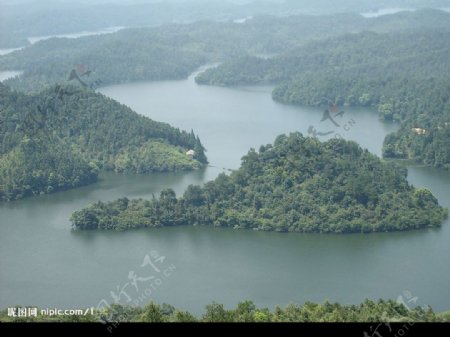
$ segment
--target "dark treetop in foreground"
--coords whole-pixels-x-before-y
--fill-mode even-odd
[[[71,219],[75,229],[107,229],[124,230],[132,228],[183,225],[209,225],[272,231],[341,233],[391,231],[415,229],[440,226],[448,212],[441,207],[428,189],[416,189],[407,183],[406,170],[392,163],[387,163],[352,142],[336,139],[323,143],[314,138],[306,138],[297,132],[288,136],[279,136],[273,145],[261,146],[258,153],[252,149],[243,159],[241,167],[229,176],[223,174],[203,187],[190,185],[183,197],[177,198],[173,190],[163,190],[159,199],[145,200],[130,200],[124,198],[108,203],[98,202],[72,215]]]
[[[202,144],[193,132],[189,133],[139,115],[124,105],[86,88],[71,86],[55,86],[35,95],[27,95],[12,91],[5,85],[0,85],[0,201],[13,200],[32,195],[67,189],[87,184],[96,180],[98,169],[127,173],[145,173],[196,169],[207,162]],[[185,154],[190,149],[195,149],[195,156],[191,158]]]
[[[143,307],[137,307],[114,304],[102,310],[95,310],[93,314],[89,314],[85,316],[58,316],[38,315],[38,317],[7,317],[7,310],[0,311],[0,322],[103,322],[112,324],[116,322],[147,322],[151,323],[162,322],[450,322],[450,312],[436,313],[430,308],[424,308],[418,307],[411,309],[402,304],[392,300],[380,300],[376,302],[371,300],[366,300],[358,305],[342,305],[338,303],[331,303],[327,301],[322,304],[307,302],[303,305],[289,304],[284,309],[278,306],[272,311],[267,308],[259,308],[251,301],[240,302],[235,309],[225,309],[223,305],[215,302],[206,306],[203,316],[197,317],[187,311],[181,310],[167,304],[160,305],[152,302]],[[385,332],[390,331],[387,325]]]

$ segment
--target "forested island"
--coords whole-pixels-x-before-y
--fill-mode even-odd
[[[429,190],[413,188],[407,181],[405,169],[393,163],[385,162],[361,148],[354,142],[335,139],[322,143],[315,138],[305,137],[299,133],[278,136],[273,145],[261,146],[258,152],[252,149],[242,160],[242,167],[228,175],[222,174],[213,181],[206,183],[203,187],[190,185],[182,197],[177,198],[173,190],[167,189],[162,191],[159,198],[148,200],[129,200],[125,198],[106,203],[100,201],[72,214],[71,219],[73,228],[83,230],[97,229],[112,230],[125,230],[135,228],[186,225],[205,225],[279,232],[362,233],[408,230],[440,226],[447,215],[447,210],[442,208]]]
[[[325,16],[300,15],[287,17],[258,16],[241,25],[231,22],[197,22],[190,24],[169,24],[158,27],[125,29],[114,34],[73,39],[56,38],[39,42],[21,50],[0,57],[0,70],[23,70],[22,76],[4,81],[12,88],[23,91],[36,92],[67,79],[67,71],[77,63],[89,68],[93,81],[101,81],[102,85],[144,80],[184,79],[202,64],[220,62],[220,66],[197,75],[197,83],[214,85],[275,84],[273,99],[284,103],[327,107],[331,101],[339,105],[371,107],[378,111],[381,118],[402,123],[399,131],[386,137],[383,152],[386,158],[407,159],[444,169],[450,169],[450,105],[448,97],[450,86],[450,64],[448,56],[450,52],[450,14],[439,10],[424,9],[413,12],[405,12],[369,19],[356,14],[337,14]]]
[[[418,162],[444,169],[450,169],[450,102],[448,93],[450,92],[450,33],[447,25],[447,29],[439,30],[426,30],[390,33],[363,32],[310,43],[291,52],[269,59],[253,57],[245,57],[229,62],[200,74],[196,79],[197,83],[217,85],[229,85],[270,83],[277,84],[272,94],[275,101],[291,104],[328,107],[330,103],[342,106],[359,106],[376,108],[382,119],[401,122],[401,127],[399,131],[386,137],[382,155],[388,158],[412,159]]]
[[[138,173],[161,172],[197,169],[208,162],[200,139],[193,132],[189,133],[139,115],[129,108],[90,89],[74,85],[56,85],[34,95],[28,95],[14,91],[0,82],[0,201],[16,200],[28,196],[58,191],[88,184],[96,181],[99,170],[113,170],[120,173]],[[187,155],[188,150],[193,150],[192,156]]]
[[[0,322],[17,323],[67,322],[90,323],[112,334],[124,323],[275,323],[366,322],[362,336],[404,337],[417,332],[409,329],[419,322],[450,323],[448,287],[450,283],[448,214],[450,203],[450,143],[450,0],[71,0],[0,0],[0,49],[0,61],[0,234],[2,251],[0,284]],[[201,139],[208,142],[211,166]]]
[[[429,307],[424,308],[420,307],[409,308],[403,304],[392,300],[381,300],[375,301],[367,299],[359,305],[344,305],[327,301],[321,304],[310,302],[299,305],[291,303],[284,308],[277,305],[273,311],[268,308],[259,308],[251,301],[242,301],[233,309],[226,309],[224,305],[216,302],[206,305],[204,314],[199,316],[165,303],[161,304],[151,302],[143,307],[113,304],[103,309],[95,309],[92,313],[89,309],[87,315],[67,315],[59,316],[41,315],[38,308],[38,317],[11,317],[7,315],[7,310],[0,310],[0,322],[104,322],[109,329],[119,322],[149,322],[153,323],[192,322],[204,323],[235,322],[259,323],[270,322],[296,322],[300,323],[315,322],[384,322],[388,323],[443,322],[450,322],[450,312],[436,313]]]

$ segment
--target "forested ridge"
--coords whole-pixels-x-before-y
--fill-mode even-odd
[[[5,322],[104,322],[108,328],[120,322],[141,322],[154,323],[163,322],[167,323],[174,322],[245,322],[249,323],[268,322],[368,322],[402,322],[411,324],[417,322],[450,322],[450,312],[436,313],[429,307],[419,307],[409,308],[403,304],[392,300],[382,300],[374,301],[368,299],[357,305],[345,305],[328,301],[320,304],[311,302],[307,302],[301,305],[291,303],[284,307],[277,306],[273,309],[257,307],[253,302],[248,300],[238,303],[235,309],[226,309],[224,305],[216,302],[206,305],[204,313],[199,316],[165,303],[159,304],[151,302],[143,307],[115,304],[100,310],[96,308],[92,314],[88,309],[88,314],[80,316],[74,315],[53,316],[40,314],[36,317],[11,317],[7,315],[7,310],[0,310],[0,321]],[[385,332],[389,331],[390,327],[386,327]],[[384,331],[380,328],[380,333]]]
[[[0,70],[19,69],[24,71],[22,75],[4,82],[16,89],[35,92],[67,79],[67,73],[76,64],[88,68],[93,83],[108,84],[144,80],[180,79],[186,77],[202,64],[214,62],[224,62],[221,66],[208,70],[197,77],[197,83],[220,85],[272,83],[277,84],[272,97],[278,101],[292,104],[325,105],[331,100],[343,105],[375,107],[385,120],[401,121],[401,130],[386,138],[383,153],[386,158],[412,159],[425,164],[448,169],[450,165],[450,112],[448,95],[450,84],[450,25],[450,14],[439,10],[424,9],[413,12],[405,12],[369,19],[356,14],[340,14],[320,16],[301,15],[285,17],[258,16],[241,25],[230,22],[198,22],[190,24],[167,24],[160,27],[127,29],[114,34],[73,39],[52,39],[39,42],[27,48],[0,57]]]
[[[374,5],[373,1],[367,0],[346,0],[345,2],[332,0],[316,0],[312,2],[308,0],[264,1],[245,1],[246,3],[236,3],[230,1],[216,0],[198,0],[193,2],[185,1],[173,1],[169,3],[164,1],[148,3],[144,1],[137,3],[118,3],[100,4],[94,1],[85,1],[81,3],[69,1],[47,3],[44,1],[36,3],[9,1],[16,4],[2,4],[2,19],[0,23],[0,48],[6,48],[24,46],[27,42],[27,37],[79,32],[102,29],[113,26],[136,27],[141,26],[145,27],[158,25],[170,22],[189,22],[205,20],[230,21],[241,18],[266,14],[284,17],[288,15],[303,14],[323,15],[337,13],[356,13],[376,11],[382,7],[382,3]],[[449,0],[390,0],[388,6],[398,8],[442,8],[450,6]]]
[[[322,82],[324,76],[343,76],[343,80],[350,79],[354,80],[362,76],[373,81],[384,76],[386,80],[390,78],[407,75],[412,78],[437,77],[443,76],[450,66],[450,61],[445,57],[449,51],[450,27],[442,30],[437,29],[382,33],[366,31],[358,33],[349,33],[335,37],[312,41],[304,45],[272,58],[260,58],[256,56],[248,56],[225,63],[215,68],[211,68],[198,76],[197,81],[201,83],[223,85],[273,83],[278,83],[290,80],[296,80],[300,81],[302,77],[315,75],[319,78],[318,83]],[[321,93],[316,91],[325,90],[321,87],[311,89],[310,96],[307,100],[300,96],[297,100],[294,96],[289,102],[295,103],[316,104],[322,103]],[[343,95],[348,88],[341,88],[337,84],[334,95],[344,100],[348,97]],[[334,84],[331,80],[330,87]]]
[[[125,198],[106,203],[100,201],[72,214],[71,219],[74,229],[105,229],[124,230],[134,228],[185,225],[209,225],[269,231],[290,232],[351,233],[406,230],[440,226],[447,215],[447,210],[443,209],[429,190],[413,188],[406,180],[406,170],[393,163],[387,163],[363,149],[353,142],[335,139],[322,143],[315,138],[303,137],[300,133],[278,136],[273,145],[261,146],[258,152],[251,150],[242,159],[242,166],[228,176],[223,174],[202,187],[190,185],[182,197],[177,198],[173,190],[163,190],[158,198],[150,200],[129,200]]]
[[[89,89],[73,85],[55,86],[35,95],[26,95],[12,90],[0,83],[0,200],[12,200],[32,195],[57,191],[87,184],[96,181],[98,170],[112,170],[125,173],[145,173],[196,169],[207,162],[203,147],[199,139],[193,132],[189,133],[139,115],[127,107]],[[193,159],[185,154],[190,149],[196,150]]]
[[[319,16],[303,15],[284,17],[258,16],[241,25],[231,22],[214,22],[202,21],[189,24],[168,24],[158,27],[125,29],[113,34],[86,37],[75,39],[55,38],[38,42],[24,49],[0,57],[0,70],[23,70],[23,74],[18,78],[7,80],[7,84],[15,89],[27,91],[38,91],[47,86],[59,83],[66,78],[68,70],[75,64],[82,64],[92,70],[92,76],[101,80],[104,85],[109,84],[145,80],[182,79],[186,77],[201,65],[207,63],[224,62],[247,56],[283,54],[292,51],[310,41],[333,37],[352,32],[371,31],[377,32],[394,31],[419,31],[424,29],[449,30],[448,25],[450,14],[436,10],[422,10],[412,13],[400,13],[374,19],[368,19],[356,14],[339,14]]]
[[[2,266],[6,291],[0,311],[0,323],[93,323],[112,334],[125,323],[364,323],[362,336],[406,336],[417,322],[450,323],[449,309],[445,297],[446,264],[438,262],[446,256],[445,230],[437,230],[448,223],[448,173],[419,167],[408,172],[409,160],[450,171],[450,0],[134,0],[107,2],[101,0],[56,1],[0,0],[0,48],[21,46],[25,48],[0,56],[0,71],[20,71],[20,75],[0,82],[0,198],[4,249],[18,254],[6,254]],[[301,129],[318,113],[317,119],[346,113],[348,107],[352,116],[362,110],[361,124],[346,134],[379,149],[377,135],[396,129],[383,140],[382,158],[337,134],[327,142],[296,132],[279,136],[271,143],[247,150],[238,169],[232,171],[234,155],[242,150],[241,143],[252,143],[275,130]],[[144,116],[154,116],[152,109],[165,106],[182,125],[191,118],[214,142],[216,163],[209,169],[205,148],[195,130],[182,130]],[[126,106],[95,91],[99,86],[144,81],[133,97],[149,108],[141,116]],[[215,242],[197,233],[158,233],[175,226],[201,226],[228,234],[272,232],[279,242],[256,238],[239,245],[230,234]],[[153,264],[166,258],[153,249],[118,279],[110,269],[126,263],[133,252],[149,249],[150,234],[157,249],[169,242],[175,261],[167,267]],[[115,25],[128,26],[117,33],[72,39],[52,37],[33,44],[26,37],[105,28]],[[305,243],[310,252],[297,250],[299,241],[288,242],[289,237],[338,236],[323,245],[314,240]],[[93,184],[100,179],[106,170],[104,181],[78,193],[64,193],[22,202],[7,202]],[[406,11],[369,19],[358,13],[385,9]],[[235,90],[194,87],[192,73],[197,85],[244,86]],[[36,307],[46,302],[45,295],[56,296],[58,308]],[[68,232],[54,229],[64,213]],[[201,251],[209,258],[193,262],[189,257]],[[170,279],[170,272],[183,268],[190,272]],[[248,286],[251,298],[234,298]],[[273,103],[262,100],[270,84]],[[396,296],[385,300],[372,296],[381,292]],[[153,301],[167,297],[168,285],[172,304]],[[318,131],[311,124],[307,134],[328,135]],[[152,174],[118,179],[118,174]],[[187,297],[180,282],[193,286]],[[166,174],[199,169],[198,174]],[[300,303],[288,302],[292,289]],[[133,247],[119,232],[128,231]],[[427,274],[429,283],[413,279]],[[79,291],[92,293],[87,302]],[[190,80],[170,84],[163,81],[184,79]],[[372,124],[377,113],[383,123]],[[236,263],[245,254],[251,259]],[[419,233],[389,233],[414,230]],[[432,240],[419,241],[420,234]],[[69,313],[48,313],[68,309]],[[27,272],[33,279],[24,282]],[[186,187],[190,180],[199,184]],[[432,6],[446,10],[423,9]],[[72,307],[98,304],[89,308]]]
[[[450,168],[450,57],[450,33],[448,29],[443,31],[428,30],[398,33],[384,33],[365,32],[357,34],[349,34],[336,38],[311,43],[296,50],[271,59],[264,59],[253,57],[244,57],[209,70],[197,76],[197,82],[216,85],[226,85],[272,83],[276,84],[273,94],[274,99],[283,103],[318,106],[328,106],[330,101],[338,105],[360,106],[376,108],[382,119],[401,122],[401,129],[396,133],[389,135],[385,140],[383,151],[385,157],[392,158],[413,159],[419,162],[442,168]]]

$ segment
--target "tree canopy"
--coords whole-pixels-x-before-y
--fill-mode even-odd
[[[125,198],[106,203],[100,201],[72,214],[71,220],[75,229],[106,229],[123,230],[134,228],[185,225],[208,225],[269,231],[293,232],[352,233],[408,230],[439,226],[447,216],[447,210],[443,209],[428,189],[416,189],[407,182],[405,169],[393,163],[385,162],[353,142],[335,139],[322,143],[315,138],[303,137],[299,132],[287,136],[278,136],[273,145],[261,146],[258,152],[252,149],[242,160],[241,167],[229,175],[223,174],[203,186],[189,186],[182,197],[177,198],[173,190],[162,190],[159,199],[145,200],[129,200]]]
[[[367,299],[359,305],[346,305],[326,301],[320,304],[311,302],[307,302],[302,305],[291,303],[284,307],[276,306],[272,311],[268,308],[259,308],[253,302],[248,300],[238,303],[234,309],[226,309],[223,304],[213,302],[207,305],[203,314],[196,316],[189,312],[165,303],[161,304],[151,302],[142,307],[138,307],[119,304],[113,304],[103,309],[95,309],[92,313],[88,310],[88,314],[80,316],[74,315],[52,316],[39,314],[35,317],[10,317],[6,309],[0,311],[0,322],[102,322],[109,324],[124,322],[166,323],[175,322],[202,322],[206,323],[219,322],[240,322],[253,323],[276,322],[370,322],[383,322],[387,323],[394,322],[449,322],[450,318],[449,313],[436,313],[429,307],[419,307],[409,308],[403,304],[392,300],[381,300],[375,301]],[[390,326],[385,329],[389,331]]]
[[[408,32],[384,33],[364,32],[357,34],[349,34],[335,38],[312,42],[295,50],[271,59],[265,59],[247,56],[229,62],[200,74],[196,79],[198,83],[221,85],[272,83],[277,84],[272,95],[275,101],[292,104],[319,106],[328,106],[330,101],[340,105],[371,107],[375,108],[383,119],[402,123],[400,130],[386,137],[382,155],[389,158],[413,159],[419,162],[441,168],[450,169],[450,102],[449,98],[450,86],[450,35],[449,31],[422,30]]]
[[[257,16],[244,24],[238,24],[231,22],[215,22],[203,21],[187,24],[167,24],[157,27],[125,29],[113,34],[85,37],[76,39],[56,38],[40,41],[21,50],[0,57],[0,70],[23,70],[23,74],[18,78],[10,79],[5,82],[14,89],[35,92],[43,88],[60,82],[66,78],[68,70],[76,64],[82,64],[92,70],[91,76],[100,79],[103,84],[125,83],[132,81],[176,79],[185,78],[202,64],[209,63],[232,61],[242,57],[281,54],[291,52],[311,41],[337,37],[343,34],[366,31],[381,32],[405,31],[418,32],[429,29],[449,32],[448,22],[450,14],[436,10],[420,10],[412,13],[400,13],[374,19],[365,18],[357,14],[339,14],[318,16],[312,15],[297,15],[285,17]],[[243,69],[243,74],[247,74],[249,70]],[[262,76],[258,71],[257,77]]]
[[[99,170],[112,170],[122,173],[146,173],[196,169],[207,162],[203,146],[198,137],[192,132],[186,132],[137,114],[129,108],[89,89],[78,86],[55,86],[35,95],[27,95],[14,91],[0,83],[0,200],[14,200],[27,196],[57,191],[87,184],[95,181]],[[194,157],[187,156],[186,152],[191,149],[197,150]]]

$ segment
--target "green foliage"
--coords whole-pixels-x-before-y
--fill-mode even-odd
[[[139,319],[140,321],[145,322],[156,323],[160,323],[164,321],[164,316],[161,308],[159,304],[151,303],[146,306],[145,307],[142,314]]]
[[[0,57],[0,70],[20,69],[25,71],[21,77],[5,81],[17,90],[33,91],[63,81],[74,64],[83,64],[94,71],[90,80],[100,79],[106,84],[143,80],[177,79],[186,77],[200,65],[215,62],[225,62],[220,66],[197,76],[197,83],[221,85],[277,83],[272,97],[278,101],[295,104],[318,105],[328,104],[327,99],[333,99],[342,104],[377,108],[382,118],[401,122],[401,130],[386,139],[383,151],[384,157],[409,159],[442,168],[450,168],[450,105],[447,94],[450,90],[449,31],[449,14],[442,11],[427,9],[368,19],[356,14],[341,14],[326,16],[309,16],[303,15],[280,18],[261,16],[239,25],[229,22],[198,22],[187,25],[166,25],[150,28],[126,29],[115,34],[74,39],[52,39],[40,42],[22,50]],[[202,163],[206,160],[202,151],[196,151],[196,159]],[[412,130],[418,128],[426,129],[427,135],[418,135]]]
[[[306,138],[297,132],[288,136],[279,136],[273,145],[264,146],[259,153],[252,149],[243,159],[241,167],[229,176],[223,174],[203,187],[190,186],[181,199],[171,190],[162,191],[159,199],[145,200],[120,199],[109,203],[98,202],[72,214],[71,220],[75,229],[108,229],[123,230],[131,228],[185,225],[209,225],[270,231],[338,233],[373,232],[407,230],[440,226],[448,212],[442,208],[430,191],[411,187],[406,180],[407,171],[392,163],[384,162],[352,142],[336,139],[323,143],[314,138]]]
[[[73,39],[56,38],[42,41],[17,52],[0,57],[0,70],[20,69],[24,71],[20,79],[11,79],[4,82],[17,90],[36,91],[67,79],[68,73],[74,64],[83,64],[93,71],[92,76],[102,80],[103,84],[122,83],[133,81],[173,79],[185,78],[197,68],[206,63],[220,62],[258,55],[268,56],[288,52],[312,40],[334,37],[347,33],[370,30],[375,32],[433,29],[443,31],[449,31],[448,22],[450,15],[441,11],[433,10],[422,10],[415,13],[401,13],[375,19],[368,19],[356,14],[339,14],[322,16],[302,15],[279,18],[267,16],[258,16],[244,24],[237,24],[230,22],[212,22],[202,21],[189,24],[169,24],[158,27],[127,29],[111,34]],[[253,83],[262,77],[270,81],[279,77],[283,70],[272,72],[266,77],[264,69],[266,62],[246,62],[246,67],[237,67],[230,77],[224,72],[226,80],[219,80],[215,84],[232,84],[234,76],[239,75],[240,81]]]
[[[186,150],[181,147],[177,147],[160,141],[149,141],[136,148],[131,147],[121,151],[116,157],[113,164],[116,171],[122,173],[147,173],[160,171],[161,172],[169,172],[183,170],[192,170],[200,167],[200,159],[202,159],[203,164],[207,160],[205,154],[202,158],[195,158],[199,160],[197,161],[186,155]]]
[[[380,33],[366,32],[346,35],[336,38],[310,43],[296,50],[268,60],[252,57],[241,58],[208,70],[197,77],[197,82],[216,85],[277,83],[272,96],[277,101],[293,104],[319,106],[328,104],[329,98],[343,105],[372,107],[377,109],[381,117],[386,120],[402,122],[400,131],[386,137],[383,152],[385,157],[411,159],[441,168],[450,168],[450,102],[449,98],[450,86],[450,33],[446,30],[442,31],[430,30],[417,31],[380,34]],[[416,133],[415,129],[425,129],[425,134]]]
[[[337,13],[360,13],[374,10],[374,3],[370,0],[347,0],[338,2],[330,0],[299,0],[258,2],[238,1],[208,0],[206,7],[204,1],[177,1],[176,7],[164,1],[108,3],[92,1],[82,3],[61,1],[48,3],[44,2],[33,4],[26,2],[14,2],[14,6],[6,4],[3,8],[0,29],[2,36],[0,43],[0,49],[11,45],[18,46],[25,45],[27,37],[95,30],[102,29],[112,26],[137,27],[157,26],[170,22],[190,22],[202,20],[229,21],[242,17],[268,14],[280,16],[292,15],[300,13],[310,13],[314,15]],[[391,0],[386,4],[378,4],[380,8],[387,6],[397,8],[442,8],[448,6],[448,0]],[[342,21],[348,24],[363,17],[355,15],[350,19]],[[331,27],[335,27],[341,21],[328,19]],[[307,19],[307,24],[314,24],[315,20]],[[310,29],[317,29],[320,27],[314,26]],[[396,25],[401,25],[405,19]]]
[[[381,79],[388,82],[398,77],[419,78],[436,76],[441,77],[444,71],[449,70],[449,62],[446,56],[449,50],[449,28],[439,31],[435,29],[418,31],[417,30],[383,33],[366,31],[355,34],[354,32],[336,37],[309,42],[272,58],[265,59],[252,56],[243,57],[224,63],[218,67],[209,69],[198,77],[199,81],[203,83],[227,85],[272,82],[278,83],[283,81],[292,86],[297,82],[299,86],[317,78],[315,84],[320,86],[311,88],[311,92],[300,92],[301,96],[288,102],[293,103],[305,103],[306,95],[310,96],[316,104],[322,103],[322,97],[335,97],[339,94],[344,95],[348,87],[358,89],[361,84],[366,84],[365,88],[360,89],[356,98],[361,99],[360,104],[370,104],[372,94],[379,96],[377,92],[372,93],[366,82],[379,90],[383,90]],[[335,87],[336,93],[322,92],[333,88],[334,80],[341,80],[346,87]]]
[[[206,306],[206,311],[202,318],[203,322],[230,322],[232,321],[232,317],[231,313],[224,309],[224,308],[223,304],[220,304],[216,302],[214,302]]]
[[[193,132],[189,133],[139,115],[127,107],[113,100],[89,90],[73,86],[62,87],[58,86],[35,95],[28,95],[11,91],[7,86],[0,84],[0,200],[13,200],[32,195],[53,192],[87,184],[96,180],[99,169],[127,173],[142,173],[175,171],[196,169],[207,162],[203,147],[198,138]],[[196,158],[188,157],[186,151],[196,148]]]
[[[170,43],[180,43],[179,48],[171,48],[162,36],[155,36],[147,34],[143,31],[131,33],[126,30],[113,34],[75,39],[52,39],[39,42],[24,49],[0,58],[0,68],[10,68],[23,69],[23,75],[19,78],[5,81],[5,83],[15,89],[26,91],[36,92],[63,81],[67,79],[71,70],[75,64],[85,64],[93,73],[89,76],[88,81],[101,80],[102,84],[122,83],[131,81],[152,80],[177,79],[185,78],[197,68],[208,60],[199,52],[194,52],[182,47],[185,43],[171,39]]]
[[[102,321],[107,323],[132,322],[158,323],[163,322],[204,322],[208,323],[215,322],[273,322],[449,322],[449,313],[434,313],[432,309],[417,307],[410,309],[392,300],[385,301],[381,300],[376,301],[366,300],[358,305],[343,305],[339,303],[331,303],[327,301],[321,304],[307,302],[303,305],[289,304],[283,309],[277,306],[272,312],[267,308],[259,308],[251,301],[240,302],[235,309],[225,309],[223,305],[215,302],[206,306],[204,313],[200,319],[186,311],[179,310],[170,305],[164,304],[160,305],[152,302],[142,308],[114,304],[101,311],[95,310],[94,315],[90,314],[86,316],[47,316],[39,314],[37,318],[31,317],[22,318],[16,317],[8,317],[7,310],[0,311],[0,322],[97,322]]]
[[[30,141],[21,144],[5,155],[0,157],[0,200],[12,200],[34,195],[51,193],[88,184],[96,181],[98,170],[96,166],[88,163],[79,156],[73,153],[66,148],[49,144],[38,146]]]

